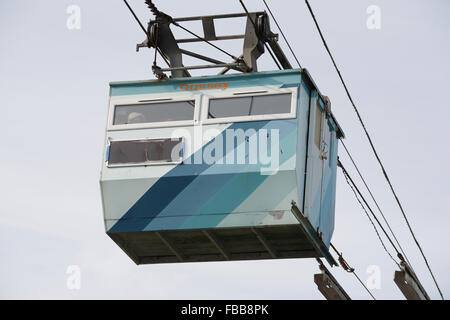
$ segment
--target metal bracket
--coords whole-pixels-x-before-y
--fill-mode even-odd
[[[317,259],[319,263],[319,267],[322,273],[318,274],[314,274],[314,280],[319,290],[327,300],[352,300],[343,288],[342,288],[338,282],[325,266],[320,259]]]
[[[259,40],[258,30],[255,30],[254,25],[257,17],[257,13],[250,13],[247,19],[246,29],[244,43],[243,55],[243,59],[251,72],[257,72],[257,65],[256,61],[264,52],[264,46],[263,42]]]
[[[268,16],[265,12],[264,14],[259,16],[256,25],[259,30],[261,36],[263,41],[268,43],[284,70],[285,69],[292,69],[292,66],[279,45],[278,41],[279,39],[278,34],[274,34],[271,30],[270,25],[270,21]]]
[[[330,118],[332,113],[331,112],[331,101],[328,96],[324,96],[325,106],[325,112],[327,120],[329,118]]]
[[[294,201],[292,201],[291,211],[300,223],[305,234],[308,239],[313,246],[319,257],[319,256],[323,256],[331,266],[338,266],[338,264],[330,253],[328,249],[323,242],[309,221],[301,212]]]
[[[404,260],[400,264],[401,271],[395,271],[394,276],[394,281],[397,285],[407,300],[430,300],[430,298],[418,279],[414,272]]]
[[[172,68],[183,68],[182,53],[169,26],[169,22],[160,22],[152,21],[149,25],[149,35],[156,37],[153,39],[149,39],[153,47],[156,42],[158,47],[167,58]],[[190,74],[186,70],[180,69],[172,70],[172,77],[178,78],[185,77],[190,77]]]
[[[270,29],[269,18],[265,12],[250,12],[248,17],[246,13],[227,14],[204,16],[177,18],[174,19],[162,12],[158,11],[155,20],[151,20],[147,30],[148,38],[141,43],[136,45],[136,50],[146,47],[158,47],[159,51],[168,60],[169,68],[159,68],[158,71],[163,72],[170,71],[173,78],[191,77],[187,70],[196,69],[217,68],[215,67],[225,68],[218,74],[223,74],[232,69],[241,72],[255,72],[258,70],[257,65],[257,60],[264,52],[264,43],[267,42],[273,50],[276,57],[284,69],[293,69],[278,43],[278,35],[273,33]],[[209,42],[214,41],[232,40],[233,39],[244,39],[243,53],[234,61],[230,63],[225,62],[180,48],[178,44],[197,42],[205,40]],[[218,19],[238,18],[247,17],[245,34],[217,36],[214,22]],[[201,21],[203,29],[203,36],[199,38],[196,37],[183,39],[176,39],[171,30],[170,25],[186,21]],[[213,63],[212,65],[199,65],[187,67],[183,65],[183,54],[202,60]],[[160,74],[159,78],[164,78]]]

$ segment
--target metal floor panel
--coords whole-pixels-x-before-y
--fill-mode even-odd
[[[219,261],[300,258],[312,258],[318,256],[313,246],[307,239],[299,225],[279,225],[254,228],[217,228],[213,230],[194,230],[147,232],[115,233],[108,234],[133,260],[137,264]]]

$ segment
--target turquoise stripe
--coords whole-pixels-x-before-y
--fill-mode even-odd
[[[196,228],[191,222],[195,221],[196,217],[194,216],[203,215],[207,215],[211,213],[225,213],[230,214],[257,189],[269,176],[267,175],[262,175],[258,172],[251,173],[244,170],[241,174],[236,174],[228,181],[196,211],[193,217],[189,217],[183,225],[184,228]],[[279,144],[284,147],[283,156],[280,160],[280,166],[295,154],[296,140],[296,130],[292,130]],[[215,216],[209,220],[210,224],[208,227],[216,227],[226,216]],[[286,190],[285,195],[292,190]],[[217,212],[219,207],[221,212]],[[269,195],[274,197],[274,194]],[[282,197],[278,200],[281,201]]]
[[[163,210],[167,207],[197,178],[206,170],[214,165],[201,164],[197,165],[191,164],[190,165],[182,164],[177,166],[164,176],[159,179],[131,208],[119,221],[118,220],[109,231],[114,232],[141,231],[147,227],[156,216],[160,215]],[[236,123],[231,125],[228,129],[241,129],[245,131],[250,128],[258,130],[271,122],[263,121],[258,122],[244,123]],[[278,124],[278,128],[282,124],[295,131],[295,120],[278,120],[273,122]],[[187,204],[194,204],[195,201],[180,203],[178,212],[184,212],[188,209]],[[195,198],[201,196],[201,194],[207,195],[210,190],[208,184],[206,184],[206,190],[196,190]],[[191,155],[191,160],[195,158],[195,155]],[[203,152],[204,147],[197,152]],[[217,165],[225,168],[225,165]],[[282,129],[280,135],[284,134]]]

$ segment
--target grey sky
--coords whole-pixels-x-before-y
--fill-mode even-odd
[[[313,274],[319,271],[313,259],[294,260],[179,264],[136,266],[104,233],[98,180],[105,127],[109,81],[151,79],[152,50],[135,53],[135,45],[145,37],[121,1],[53,0],[0,0],[0,87],[2,123],[0,133],[3,138],[0,167],[0,298],[45,298],[229,299],[323,299],[313,281]],[[360,111],[446,297],[450,296],[449,217],[450,174],[447,168],[450,155],[447,139],[450,107],[447,96],[450,82],[449,0],[398,0],[310,0],[327,40]],[[439,297],[384,180],[315,28],[303,1],[268,1],[305,68],[309,70],[322,92],[331,98],[333,111],[347,136],[347,142],[430,296]],[[378,265],[381,270],[381,288],[372,291],[377,298],[401,299],[402,295],[392,280],[395,266],[382,249],[370,224],[339,173],[337,188],[336,224],[333,242],[366,282],[368,265]],[[166,1],[155,1],[159,9],[175,16],[204,15],[243,11],[237,1]],[[369,298],[352,275],[333,267],[333,273],[353,299]],[[68,30],[66,9],[71,3],[81,7],[81,30]],[[366,28],[367,8],[371,4],[381,7],[381,30],[370,30]],[[81,267],[81,290],[68,290],[66,269],[70,264]],[[150,16],[143,1],[130,0],[139,15],[145,23]],[[220,25],[219,33],[238,33],[244,29],[243,19],[241,24]],[[220,44],[238,56],[241,49],[241,42]],[[260,60],[261,69],[270,70],[276,68],[268,55]],[[249,10],[264,10],[261,0],[246,0]],[[223,55],[202,45],[202,52],[224,59]],[[349,169],[350,163],[340,147],[341,158]],[[186,24],[200,33],[200,25]]]

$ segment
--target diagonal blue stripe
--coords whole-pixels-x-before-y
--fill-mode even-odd
[[[203,163],[204,164],[191,164],[187,165],[183,164],[177,166],[173,169],[165,176],[161,178],[140,198],[120,220],[115,223],[108,232],[116,232],[137,231],[142,230],[166,207],[190,184],[207,169],[215,164],[210,165]],[[260,130],[268,121],[260,121],[262,122],[240,123],[234,123],[227,129],[243,129],[244,131],[251,129]],[[214,142],[210,141],[193,155],[190,158],[191,163],[193,163],[197,153],[203,153],[204,148]]]

